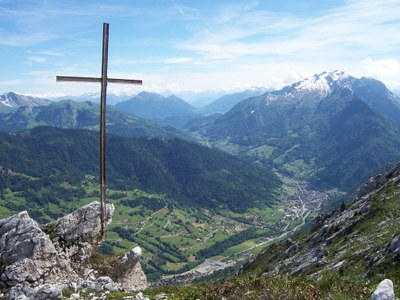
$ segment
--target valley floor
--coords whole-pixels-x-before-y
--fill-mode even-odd
[[[285,182],[281,192],[281,204],[279,208],[280,218],[276,220],[276,225],[278,229],[275,235],[271,235],[267,237],[262,237],[241,243],[241,248],[237,251],[226,252],[219,256],[208,258],[204,262],[188,271],[179,274],[167,275],[162,277],[158,284],[174,283],[175,284],[185,284],[209,276],[225,269],[239,265],[245,261],[261,252],[267,246],[272,243],[285,238],[291,235],[306,224],[306,220],[317,214],[323,202],[328,200],[328,194],[318,191],[310,189],[307,182],[285,178],[279,174],[280,178]],[[261,227],[270,226],[265,219],[259,218],[257,226]],[[217,228],[215,232],[223,231],[223,228]]]

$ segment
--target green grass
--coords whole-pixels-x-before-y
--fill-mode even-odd
[[[269,299],[318,300],[334,299],[332,300],[368,299],[378,283],[366,281],[362,284],[353,278],[345,276],[341,276],[336,273],[329,273],[319,281],[313,281],[304,277],[295,277],[287,275],[280,275],[271,277],[263,276],[240,276],[229,280],[222,284],[217,282],[209,282],[196,285],[192,285],[179,287],[175,286],[163,287],[149,289],[143,293],[151,298],[149,299],[155,299],[160,293],[164,293],[168,295],[168,299],[175,300],[191,300],[200,299],[204,300],[225,299],[239,299],[248,300]]]
[[[254,157],[266,159],[264,158],[270,158],[275,150],[277,148],[272,146],[267,145],[263,145],[256,148],[254,148],[247,152],[252,156]]]
[[[289,172],[296,178],[308,178],[313,175],[314,170],[316,169],[309,165],[307,165],[302,159],[298,159],[293,161],[283,164],[283,169],[284,169]]]
[[[229,248],[220,255],[220,256],[224,257],[228,257],[234,254],[245,250],[256,245],[254,242],[250,241],[247,241],[240,244]]]

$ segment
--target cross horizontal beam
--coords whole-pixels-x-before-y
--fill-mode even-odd
[[[91,77],[87,77],[67,76],[56,76],[56,81],[69,82],[73,82],[71,81],[78,82],[89,82],[100,83],[102,82],[102,78]],[[125,79],[107,78],[107,82],[113,83],[132,84],[142,85],[142,80],[130,79]]]

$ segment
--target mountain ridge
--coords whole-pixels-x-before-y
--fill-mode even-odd
[[[173,117],[178,117],[192,115],[195,113],[196,109],[182,99],[178,97],[173,95],[166,97],[159,94],[147,92],[142,92],[137,95],[126,101],[119,102],[115,106],[119,109],[125,112],[144,118],[152,120],[163,119]]]
[[[0,96],[0,113],[11,112],[21,107],[29,105],[30,106],[41,106],[50,104],[52,102],[49,100],[35,97],[22,95],[12,92],[8,92],[1,95]]]
[[[377,169],[400,159],[397,149],[400,145],[400,126],[392,118],[400,118],[400,100],[377,81],[369,79],[357,79],[339,71],[329,73],[325,72],[277,91],[268,92],[263,95],[241,101],[225,114],[192,129],[198,134],[205,136],[210,143],[227,150],[234,149],[236,155],[277,168],[281,172],[311,181],[323,188],[337,188],[348,191],[355,186],[361,173],[367,176]],[[379,90],[374,94],[369,93],[365,86],[372,90],[377,84]],[[354,168],[348,168],[342,161],[352,162]],[[329,165],[333,158],[338,159],[335,164]],[[325,175],[326,181],[317,180]]]
[[[201,109],[201,112],[207,114],[221,113],[225,113],[231,109],[234,105],[243,100],[249,98],[263,94],[269,90],[265,88],[254,88],[249,89],[229,94],[224,95],[215,100]]]
[[[14,132],[31,128],[38,126],[52,126],[60,128],[82,128],[99,130],[100,114],[100,108],[99,104],[87,101],[85,102],[78,102],[68,99],[57,102],[53,102],[44,106],[23,106],[18,108],[15,112],[11,112],[0,116],[0,130]],[[192,139],[187,135],[173,127],[163,127],[150,121],[122,112],[111,106],[107,106],[106,126],[110,133],[125,136],[173,137],[177,136],[188,139]]]

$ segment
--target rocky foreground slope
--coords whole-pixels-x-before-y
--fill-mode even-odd
[[[316,218],[309,231],[297,235],[285,241],[272,245],[263,253],[252,262],[246,265],[242,270],[244,274],[256,274],[268,277],[286,274],[303,277],[316,282],[332,276],[339,282],[350,278],[361,285],[370,286],[375,286],[385,278],[392,279],[399,295],[400,273],[400,164],[396,164],[390,171],[373,177],[359,188],[357,195],[351,205],[347,207],[343,204],[341,209],[328,215],[321,215]]]
[[[343,274],[347,273],[364,278],[392,276],[400,279],[400,163],[388,172],[374,177],[359,188],[356,198],[351,206],[340,210],[329,215],[320,215],[314,222],[311,227],[310,233],[297,236],[282,243],[274,245],[256,261],[262,267],[258,267],[266,274],[274,274],[285,272],[295,275],[307,275],[312,278],[317,278],[322,274],[329,271],[336,270]]]
[[[136,291],[145,289],[147,285],[146,277],[141,268],[139,260],[141,255],[141,249],[137,247],[106,264],[95,260],[95,251],[102,240],[99,214],[101,205],[97,202],[93,202],[62,218],[55,222],[43,226],[42,228],[24,211],[6,219],[0,220],[0,298],[11,299],[62,299],[62,290],[68,288],[74,290],[84,288],[96,291]],[[108,204],[106,220],[110,223],[114,208],[112,204]]]

